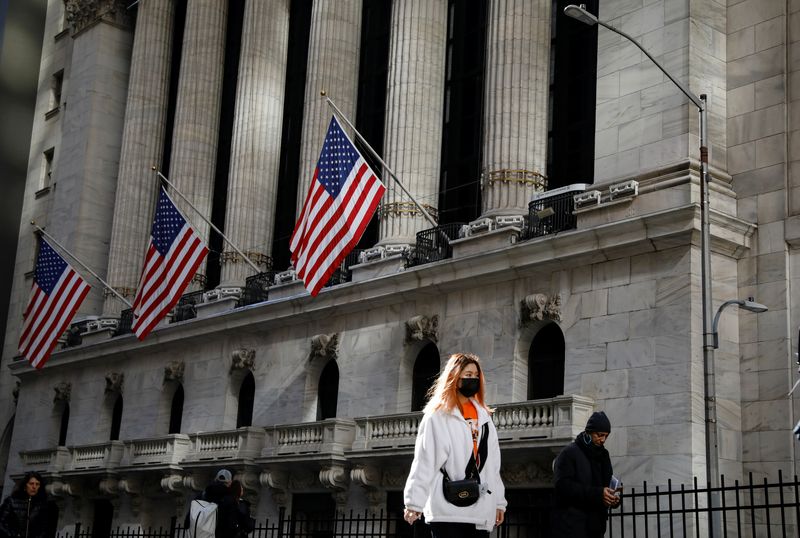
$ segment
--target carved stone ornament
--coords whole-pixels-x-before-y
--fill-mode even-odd
[[[381,475],[380,469],[372,465],[359,465],[351,470],[350,475],[352,482],[366,488],[372,489],[376,488],[380,485]]]
[[[48,494],[55,497],[76,496],[78,492],[74,489],[70,483],[64,482],[60,480],[54,480],[46,486],[46,490]]]
[[[554,321],[561,321],[561,299],[560,294],[555,294],[550,297],[541,293],[528,295],[524,298],[521,304],[521,320],[523,324],[532,321],[541,321],[546,319]]]
[[[325,358],[335,360],[338,356],[338,347],[339,333],[333,333],[331,334],[320,334],[316,335],[311,338],[311,350],[309,360],[313,361],[316,358]]]
[[[392,488],[396,487],[400,487],[404,485],[409,472],[409,468],[392,467],[383,469],[382,484],[383,486]]]
[[[59,382],[53,387],[54,391],[54,397],[53,402],[55,403],[62,402],[69,403],[71,395],[71,391],[72,385],[70,382]]]
[[[335,464],[329,464],[331,465],[326,465],[319,471],[319,479],[324,487],[341,491],[346,490],[349,483],[349,474],[344,466]]]
[[[119,492],[119,480],[115,477],[110,476],[106,476],[99,481],[98,488],[101,494],[105,496],[117,496]]]
[[[411,318],[406,321],[406,343],[412,343],[416,341],[422,341],[429,340],[436,343],[438,339],[438,328],[439,318],[437,314],[430,317],[422,315],[418,315]]]
[[[180,382],[184,379],[185,363],[182,361],[172,361],[165,366],[164,371],[164,383],[172,381],[176,382]]]
[[[259,474],[259,483],[264,487],[276,490],[287,490],[289,478],[286,471],[274,469],[269,469]]]
[[[143,501],[141,479],[131,478],[124,478],[119,480],[118,485],[119,491],[124,492],[129,497],[131,510],[134,515],[139,515],[141,512]]]
[[[131,3],[126,0],[64,0],[65,8],[65,17],[67,21],[73,28],[73,33],[78,33],[96,22],[103,21],[126,27],[130,27],[132,23],[132,14],[126,7]]]
[[[288,484],[288,489],[292,491],[302,491],[310,489],[314,484],[316,478],[313,473],[305,469],[296,469],[289,475]]]
[[[170,474],[163,477],[160,482],[160,486],[164,492],[174,494],[183,494],[186,489],[184,484],[184,480],[191,477],[186,477],[176,474]]]
[[[106,384],[105,391],[107,393],[121,393],[122,391],[124,380],[124,373],[112,372],[108,372],[105,377]]]
[[[255,349],[240,348],[232,351],[232,359],[230,371],[232,372],[238,369],[251,371],[254,369],[255,361]]]

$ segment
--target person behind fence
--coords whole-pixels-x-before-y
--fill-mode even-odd
[[[491,411],[484,401],[485,381],[478,356],[466,353],[456,353],[451,356],[431,389],[418,430],[413,460],[404,491],[404,519],[411,525],[423,515],[434,538],[461,537],[488,537],[493,528],[503,522],[506,506],[505,491],[500,475],[500,451],[497,432],[490,416]]]
[[[609,487],[613,474],[609,453],[604,446],[611,429],[610,420],[602,410],[592,414],[586,425],[585,430],[560,452],[554,463],[555,503],[552,520],[554,536],[566,538],[600,538],[605,534],[608,509],[618,507],[621,498],[614,489]]]
[[[11,494],[5,499],[0,507],[0,538],[54,538],[57,530],[58,510],[56,505],[48,496],[45,490],[45,482],[41,475],[35,472],[28,472],[17,482]]]
[[[231,482],[230,490],[236,504],[237,532],[237,538],[246,538],[255,528],[255,520],[251,516],[251,511],[250,502],[244,498],[244,488],[240,481],[235,480]]]
[[[232,475],[228,469],[220,469],[217,473],[214,480],[192,502],[184,522],[184,526],[192,538],[208,538],[205,522],[210,521],[215,522],[213,534],[215,538],[238,538],[237,516],[238,512],[236,502],[231,491]]]

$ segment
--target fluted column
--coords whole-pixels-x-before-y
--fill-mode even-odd
[[[232,144],[225,231],[232,242],[263,270],[268,269],[267,263],[272,242],[280,158],[280,148],[288,40],[289,0],[278,0],[273,2],[253,1],[247,2],[245,9]],[[226,244],[222,257],[222,285],[243,285],[246,277],[253,274],[255,270]]]
[[[483,216],[525,214],[532,195],[546,188],[547,132],[551,2],[547,0],[491,0],[487,46],[488,52],[486,86],[483,197]]]
[[[124,297],[132,299],[135,295],[151,224],[158,185],[150,166],[161,164],[165,130],[165,119],[168,101],[170,65],[174,11],[174,0],[148,0],[139,4],[131,62],[131,68],[124,124],[107,274],[109,284]],[[116,316],[126,305],[105,290],[104,316]]]
[[[351,121],[355,122],[355,118],[359,65],[362,5],[362,0],[338,0],[334,2],[317,0],[313,3],[308,59],[297,202],[297,215],[301,210],[320,152],[331,114],[331,110],[319,92],[324,90]]]
[[[187,6],[172,144],[170,179],[183,194],[209,219],[211,214],[218,142],[224,60],[227,11],[227,2],[218,0],[189,0]],[[209,225],[178,197],[172,197],[179,207],[194,225],[200,236],[207,242],[209,238]],[[205,283],[205,267],[201,266],[188,290],[202,289]]]
[[[447,0],[406,0],[393,2],[392,13],[387,96],[387,111],[385,135],[385,160],[417,201],[426,205],[428,212],[434,214],[438,203],[444,92],[447,19]],[[391,185],[381,209],[380,241],[381,245],[414,243],[416,232],[431,226],[402,191]],[[387,186],[392,183],[387,177]]]

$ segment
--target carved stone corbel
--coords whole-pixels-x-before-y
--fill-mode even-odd
[[[386,491],[380,489],[381,475],[381,470],[373,465],[359,465],[350,471],[350,477],[352,482],[359,485],[364,488],[370,511],[373,513],[379,512],[386,502]]]
[[[288,476],[288,489],[292,491],[304,491],[310,489],[314,484],[316,478],[314,474],[308,470],[304,469],[294,469]]]
[[[204,486],[200,483],[195,475],[188,475],[182,477],[182,486],[185,490],[190,491],[199,492],[203,490]]]
[[[106,394],[113,393],[122,393],[124,381],[124,373],[112,372],[108,372],[105,377],[106,384],[105,391]]]
[[[288,488],[289,476],[286,471],[274,469],[269,469],[259,474],[259,481],[260,485],[269,489],[272,498],[276,505],[280,507],[286,507],[288,503]]]
[[[245,472],[235,473],[234,478],[240,482],[244,490],[244,496],[248,502],[249,502],[253,505],[257,505],[258,498],[260,491],[260,476],[253,472],[249,471],[243,471]]]
[[[130,503],[131,509],[134,515],[140,515],[142,504],[142,484],[141,479],[135,478],[124,478],[118,481],[118,485],[119,491],[124,492],[130,499]]]
[[[161,478],[160,483],[161,489],[166,493],[178,495],[183,495],[186,489],[185,480],[191,477],[186,477],[176,474],[169,474]]]
[[[546,319],[554,321],[561,321],[561,298],[560,294],[554,294],[549,297],[545,294],[541,293],[527,295],[522,301],[521,304],[520,318],[523,325],[531,321],[541,321]]]
[[[119,481],[116,477],[110,476],[105,476],[99,481],[98,488],[101,494],[105,496],[112,497],[116,497],[119,493]]]
[[[253,370],[255,365],[255,349],[240,348],[233,351],[231,356],[232,360],[230,370],[231,373],[237,370]]]
[[[164,377],[163,382],[166,383],[171,381],[178,382],[182,382],[184,377],[185,365],[184,361],[172,361],[165,366],[164,371]]]
[[[436,343],[438,339],[438,328],[439,318],[437,314],[430,317],[422,315],[418,315],[409,319],[405,322],[406,326],[406,338],[405,343],[408,344],[418,341],[422,341],[429,340]]]
[[[77,496],[78,494],[77,488],[73,488],[72,484],[59,480],[54,480],[46,486],[46,490],[49,495],[56,497]]]
[[[346,490],[349,484],[349,479],[350,477],[345,466],[338,464],[325,464],[319,473],[319,479],[324,487],[337,490]]]
[[[311,349],[309,359],[309,361],[313,361],[315,358],[319,358],[335,360],[338,356],[338,349],[339,333],[334,333],[330,334],[320,334],[316,335],[311,338]]]
[[[58,383],[53,387],[54,393],[54,397],[53,402],[54,404],[59,402],[70,403],[72,383],[63,381]]]

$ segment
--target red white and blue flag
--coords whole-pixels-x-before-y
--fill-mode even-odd
[[[336,119],[332,117],[305,201],[290,242],[291,258],[298,277],[303,280],[311,295],[316,296],[345,258],[358,242],[373,215],[386,188],[378,178],[341,128]]]
[[[57,342],[68,326],[91,288],[81,276],[41,236],[31,295],[24,314],[24,321],[19,343],[19,351],[35,368],[40,369],[44,366]]]
[[[161,188],[154,218],[150,240],[139,285],[133,306],[134,320],[132,324],[132,330],[140,340],[144,339],[149,333],[172,309],[178,301],[208,253],[208,248],[191,226],[181,214],[163,188]]]

